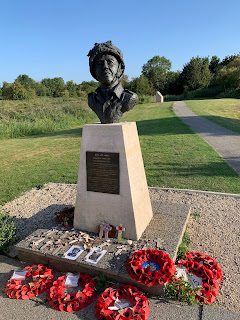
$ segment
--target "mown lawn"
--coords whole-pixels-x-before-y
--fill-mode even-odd
[[[177,118],[172,109],[172,101],[161,104],[154,103],[138,105],[131,111],[124,115],[123,121],[137,121],[140,140],[148,183],[149,186],[185,188],[235,193],[240,193],[240,178],[207,143],[189,129],[182,121]],[[71,183],[77,183],[78,168],[79,164],[81,140],[81,127],[59,131],[48,134],[20,138],[0,140],[0,204],[3,204],[31,188],[42,185],[48,182]]]
[[[235,132],[240,134],[240,99],[211,99],[209,100],[191,100],[185,101],[186,105],[195,113],[203,117],[222,126]]]

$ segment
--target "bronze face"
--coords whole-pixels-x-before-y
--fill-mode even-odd
[[[95,64],[95,71],[97,79],[101,84],[107,87],[111,87],[115,85],[118,80],[118,75],[119,63],[115,56],[108,54],[101,54],[96,57],[94,62]]]

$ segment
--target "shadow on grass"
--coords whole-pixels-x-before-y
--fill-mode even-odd
[[[225,127],[226,128],[230,130],[234,131],[238,133],[240,133],[240,121],[239,119],[225,118],[227,117],[217,116],[204,115],[201,117],[203,117],[210,121],[218,124]]]
[[[193,131],[183,124],[181,120],[176,117],[171,118],[166,118],[154,119],[148,120],[136,121],[139,136],[142,135],[152,135],[169,134],[173,135],[174,134],[193,134]],[[27,139],[46,137],[61,136],[67,136],[82,137],[82,128],[73,128],[75,129],[64,130],[33,136],[24,137]]]
[[[82,135],[82,128],[73,128],[75,129],[60,130],[52,132],[39,134],[40,135],[34,135],[30,136],[22,137],[22,139],[32,139],[41,138],[57,136],[66,136],[81,137]]]
[[[200,164],[196,166],[191,166],[190,163],[188,167],[186,163],[179,164],[179,163],[168,162],[168,167],[171,173],[173,171],[175,176],[178,177],[197,176],[195,177],[201,176],[212,177],[210,176],[227,177],[239,177],[239,175],[231,167],[226,165],[226,162],[222,161],[223,162],[212,162],[205,164]],[[159,174],[159,170],[160,172],[162,167],[165,167],[165,163],[157,162],[155,162],[151,164],[152,168],[147,168],[147,173],[155,172],[153,171],[158,172],[156,175],[160,175]],[[236,163],[239,163],[240,159],[235,159]],[[164,174],[168,175],[165,171]],[[233,161],[235,160],[230,160]]]

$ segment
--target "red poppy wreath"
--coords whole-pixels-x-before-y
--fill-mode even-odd
[[[136,320],[143,320],[148,319],[149,311],[149,304],[147,299],[142,292],[135,287],[130,285],[121,285],[117,287],[115,286],[106,289],[101,295],[98,299],[95,306],[95,313],[98,319],[103,320],[113,320],[111,319],[120,320],[125,320],[129,319]]]
[[[42,265],[35,265],[31,266],[28,266],[22,269],[27,271],[26,275],[25,280],[20,280],[12,279],[8,280],[5,290],[6,294],[11,298],[19,299],[23,299],[25,300],[36,296],[50,288],[52,284],[54,276],[52,274],[52,270]],[[35,281],[23,284],[24,281],[34,276]]]
[[[131,277],[137,281],[145,285],[150,286],[155,286],[169,282],[176,269],[174,263],[170,258],[167,253],[157,250],[141,250],[133,254],[132,258],[127,261],[127,269]]]
[[[82,287],[82,291],[68,293],[66,287],[64,286],[66,277],[67,275],[60,276],[56,281],[54,281],[52,286],[50,289],[47,297],[52,308],[57,310],[69,312],[78,311],[85,307],[91,303],[95,295],[95,283],[90,276],[86,274],[80,273],[78,283]]]
[[[185,266],[187,273],[191,273],[201,278],[203,283],[201,287],[202,287],[200,291],[196,294],[196,300],[200,303],[204,303],[209,304],[213,302],[218,293],[219,287],[218,282],[222,280],[222,274],[221,269],[218,263],[214,259],[207,255],[203,255],[202,253],[198,252],[191,252],[185,254],[186,260],[182,259],[178,261],[178,265]]]

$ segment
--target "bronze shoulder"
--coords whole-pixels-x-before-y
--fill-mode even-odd
[[[125,89],[123,93],[122,100],[122,112],[125,112],[130,110],[137,104],[138,100],[138,95],[135,93],[129,90]]]

